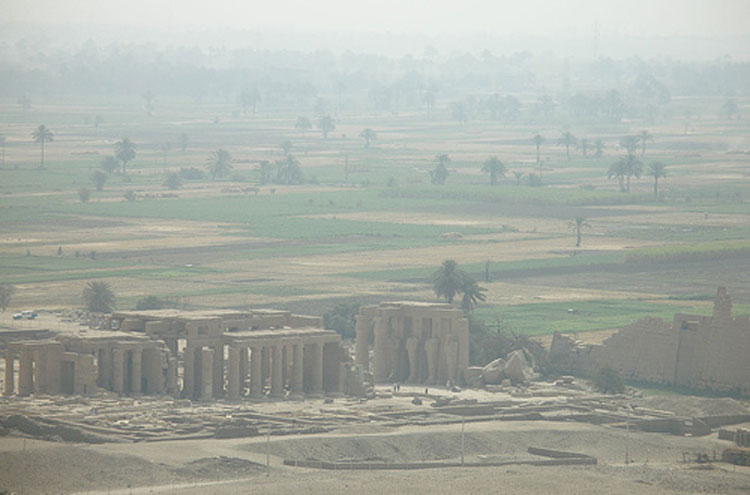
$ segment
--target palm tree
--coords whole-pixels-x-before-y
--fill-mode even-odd
[[[376,134],[374,130],[370,128],[366,128],[358,135],[361,137],[365,140],[365,146],[367,149],[370,145],[371,140],[375,140],[377,135]]]
[[[540,164],[540,149],[541,145],[545,142],[546,139],[544,137],[537,133],[534,137],[533,135],[532,141],[536,147],[536,158],[537,164]]]
[[[574,135],[568,131],[565,131],[562,135],[558,140],[558,145],[564,145],[566,148],[566,155],[568,162],[570,159],[570,152],[569,154],[570,147],[576,145],[578,141]]]
[[[596,151],[595,152],[595,157],[599,158],[603,155],[603,151],[606,147],[605,141],[603,139],[599,138],[595,140],[594,145]]]
[[[213,181],[218,177],[224,177],[232,167],[232,158],[228,151],[222,149],[218,149],[210,153],[206,167],[211,175]]]
[[[127,136],[116,143],[115,144],[115,156],[122,164],[122,171],[123,175],[127,175],[126,169],[127,163],[135,158],[136,154],[136,146]]]
[[[0,135],[0,146],[2,146],[2,166],[6,165],[5,164],[6,144],[6,137],[2,135]]]
[[[592,227],[586,222],[586,218],[581,216],[576,216],[573,220],[569,222],[569,227],[574,229],[576,232],[576,239],[577,237],[576,247],[580,247],[581,243],[582,228],[586,227],[588,228]]]
[[[99,313],[108,313],[112,311],[115,303],[115,296],[108,283],[103,281],[94,281],[87,284],[83,291],[83,301],[88,311]]]
[[[641,156],[645,155],[646,147],[646,142],[650,140],[653,140],[653,135],[648,132],[648,130],[643,130],[638,137],[641,143],[642,148],[641,151]]]
[[[277,170],[277,182],[283,184],[301,184],[303,181],[303,175],[301,170],[299,161],[293,156],[290,154],[287,155],[285,160],[281,160],[276,162]]]
[[[430,171],[430,175],[432,184],[437,184],[441,185],[445,183],[446,180],[449,173],[447,167],[451,162],[450,157],[446,154],[440,154],[436,156],[437,164],[434,170]]]
[[[620,145],[625,148],[628,155],[635,155],[639,139],[639,137],[634,135],[628,135],[620,138]]]
[[[588,139],[584,138],[581,138],[579,142],[579,148],[582,152],[584,158],[588,157],[587,153],[591,143],[590,143]]]
[[[506,169],[503,163],[497,157],[493,156],[485,161],[481,170],[485,174],[489,174],[490,178],[490,185],[496,185],[498,177],[499,176],[505,177]]]
[[[32,133],[32,136],[36,144],[40,144],[41,148],[41,152],[40,169],[44,169],[44,156],[45,142],[54,141],[54,135],[44,124],[40,124]]]
[[[467,278],[467,274],[458,268],[455,260],[449,259],[444,261],[439,269],[432,274],[433,289],[437,297],[446,299],[451,304],[456,295],[461,292]]]
[[[271,176],[273,171],[274,165],[270,161],[266,160],[259,161],[259,166],[260,176],[259,181],[261,185],[264,185],[271,181]]]
[[[546,139],[538,133],[532,138],[532,141],[536,147],[536,156],[537,164],[539,167],[539,175],[540,181],[542,176],[542,164],[540,158],[540,146],[544,143]]]
[[[253,116],[255,116],[258,102],[259,103],[261,99],[259,90],[255,87],[253,87],[242,91],[239,96],[239,100],[244,116],[247,116],[248,107],[252,107],[252,112]]]
[[[471,313],[474,309],[479,301],[483,302],[486,301],[486,297],[484,293],[486,289],[479,286],[476,281],[468,277],[464,281],[461,287],[462,296],[461,307],[465,313]]]
[[[648,174],[654,178],[654,185],[653,189],[654,193],[654,200],[658,200],[658,182],[659,178],[666,178],[666,174],[665,169],[666,167],[664,163],[658,162],[653,162],[649,164],[648,170]]]
[[[610,166],[608,176],[610,179],[614,177],[617,178],[621,192],[630,192],[630,181],[631,177],[640,177],[642,173],[642,162],[633,155],[629,155],[622,158]]]
[[[4,312],[6,310],[12,299],[12,297],[15,292],[15,286],[8,284],[0,284],[0,306]]]
[[[614,177],[618,180],[619,188],[620,192],[625,192],[624,180],[626,175],[624,159],[621,159],[611,165],[608,171],[608,178],[611,179]]]
[[[521,179],[524,175],[524,173],[519,171],[513,171],[513,173],[515,177],[517,186],[520,185]]]
[[[329,115],[321,116],[318,122],[318,127],[323,134],[324,139],[327,139],[329,132],[335,131],[335,122],[333,118]]]

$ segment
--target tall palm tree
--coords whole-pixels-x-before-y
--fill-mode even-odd
[[[643,130],[639,135],[638,137],[641,143],[642,148],[641,151],[641,156],[645,155],[646,147],[646,142],[650,140],[653,140],[653,135],[648,132],[648,130]]]
[[[111,312],[114,307],[115,301],[115,296],[111,288],[107,282],[101,281],[94,281],[87,284],[83,291],[83,300],[88,312],[107,313]]]
[[[639,136],[633,135],[628,135],[620,138],[620,144],[626,151],[628,155],[635,155],[639,140]]]
[[[570,159],[570,153],[569,151],[571,146],[575,146],[578,141],[574,135],[568,131],[565,131],[562,135],[558,140],[558,145],[564,145],[566,148],[566,155],[568,162]]]
[[[40,169],[45,169],[44,160],[45,142],[49,142],[54,141],[54,135],[44,124],[40,124],[32,133],[32,136],[36,144],[40,144],[41,148],[41,152]]]
[[[271,176],[274,168],[274,164],[267,160],[263,160],[259,162],[259,166],[260,176],[259,181],[261,185],[264,185],[271,181]]]
[[[540,146],[544,143],[546,139],[538,133],[531,139],[536,148],[536,160],[539,167],[539,176],[541,180],[542,174],[542,164],[540,158]]]
[[[136,145],[127,137],[126,137],[115,143],[115,157],[122,162],[122,171],[123,175],[127,175],[126,168],[128,163],[134,159],[136,155]]]
[[[436,184],[440,185],[444,184],[446,180],[449,173],[447,168],[451,161],[450,157],[446,154],[440,154],[436,156],[437,164],[434,170],[430,171],[430,175],[432,184]]]
[[[282,184],[301,184],[303,181],[303,176],[299,161],[294,156],[289,153],[284,160],[280,160],[276,162],[277,170],[277,181]]]
[[[440,268],[432,274],[433,289],[437,297],[444,298],[451,304],[455,297],[462,289],[468,276],[463,270],[459,269],[456,261],[452,259],[447,259],[442,264]]]
[[[218,177],[224,177],[232,167],[232,159],[230,153],[223,149],[218,149],[210,153],[206,167],[211,175],[213,181]]]
[[[377,135],[376,134],[374,130],[370,128],[366,128],[358,135],[361,137],[365,140],[365,146],[367,149],[370,145],[371,140],[375,140]]]
[[[664,163],[658,162],[653,162],[649,164],[648,171],[648,175],[654,177],[654,185],[653,189],[654,193],[654,200],[658,200],[658,180],[661,178],[666,178],[666,167]]]
[[[462,296],[461,307],[465,313],[472,313],[478,302],[482,302],[486,301],[486,297],[484,293],[487,289],[479,286],[476,281],[468,277],[464,281],[461,287]]]
[[[499,158],[494,156],[489,158],[485,161],[481,170],[485,174],[489,174],[490,180],[490,185],[496,185],[497,183],[498,176],[504,177],[506,172],[506,168]]]
[[[2,135],[0,135],[0,146],[2,146],[2,166],[6,165],[5,164],[6,144],[6,137]]]
[[[293,145],[291,141],[287,140],[284,140],[279,146],[285,156],[290,154],[293,147]]]
[[[586,218],[581,216],[576,216],[573,220],[569,222],[569,227],[575,229],[576,233],[577,242],[576,243],[576,247],[580,247],[581,244],[582,230],[584,227],[589,228],[592,226],[586,222]]]
[[[621,193],[622,192],[630,192],[630,185],[631,177],[639,178],[642,174],[643,163],[634,156],[636,155],[627,155],[616,162],[610,167],[608,175],[610,179],[616,177],[619,183]]]
[[[620,159],[611,165],[608,171],[608,179],[616,178],[618,180],[619,188],[620,192],[625,192],[625,187],[626,165],[624,159]]]

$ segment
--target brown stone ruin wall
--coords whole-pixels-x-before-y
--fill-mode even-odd
[[[661,319],[651,318],[645,318],[623,328],[603,343],[602,358],[598,360],[602,365],[607,364],[620,371],[624,378],[634,380],[665,384],[672,383],[675,369],[677,342],[676,336],[670,324]]]

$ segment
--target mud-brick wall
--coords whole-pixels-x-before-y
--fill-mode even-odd
[[[739,390],[745,393],[750,393],[750,322],[747,317],[737,318],[718,318],[714,317],[711,322],[705,351],[706,361],[700,375],[695,376],[693,386],[701,388],[709,388],[731,390]]]
[[[671,324],[659,318],[645,318],[625,327],[604,341],[601,358],[597,359],[602,365],[606,364],[613,367],[621,372],[624,378],[657,383],[672,383],[674,379],[677,351],[677,335]]]

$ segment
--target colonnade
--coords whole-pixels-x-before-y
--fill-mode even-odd
[[[271,398],[282,398],[288,393],[291,398],[315,397],[327,394],[339,394],[342,390],[341,368],[343,363],[337,354],[339,349],[338,341],[327,341],[322,339],[298,338],[297,339],[237,340],[226,345],[226,363],[224,363],[225,345],[205,342],[188,341],[184,354],[183,395],[187,397],[202,400],[224,397],[234,400],[247,396],[253,399],[263,398],[267,393]],[[331,358],[326,365],[324,358],[327,352]]]

